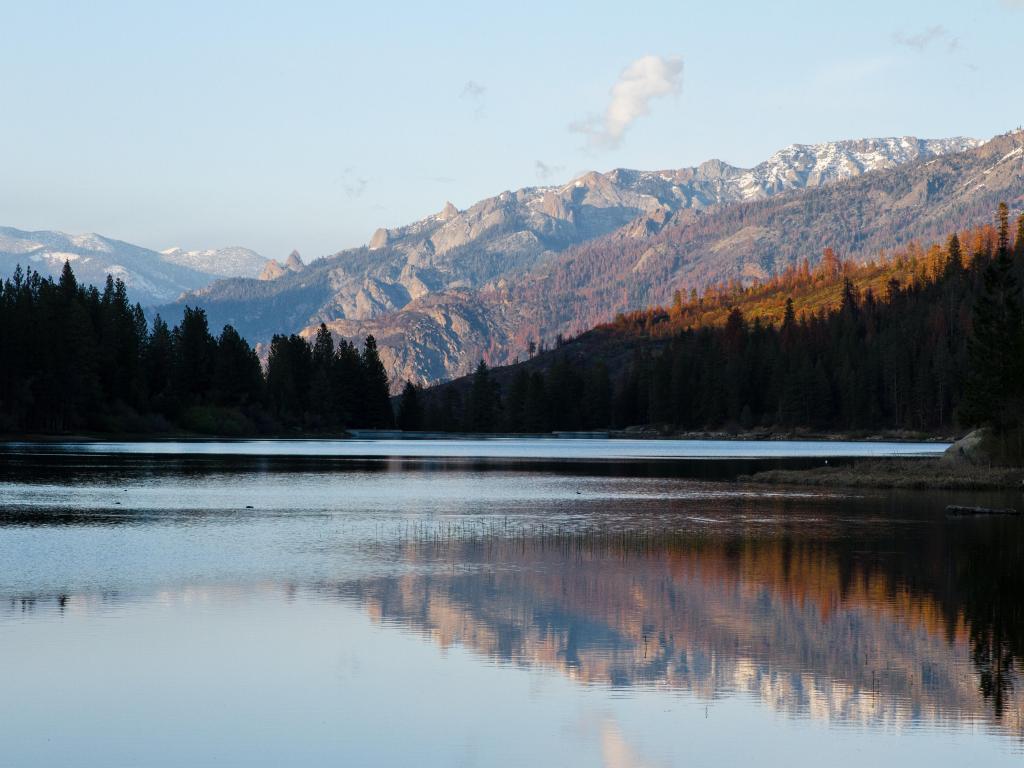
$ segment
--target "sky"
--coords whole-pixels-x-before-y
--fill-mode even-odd
[[[226,2],[0,2],[0,226],[98,233],[152,248],[247,246],[268,257],[284,257],[295,247],[307,260],[366,242],[377,227],[405,224],[440,210],[450,199],[459,209],[507,189],[564,182],[587,170],[679,168],[714,158],[749,167],[788,144],[889,135],[992,137],[1024,123],[1020,94],[1018,41],[1024,32],[1024,0],[807,2],[580,2],[448,3]]]

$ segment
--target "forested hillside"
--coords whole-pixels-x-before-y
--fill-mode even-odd
[[[706,212],[684,210],[656,229],[624,230],[571,249],[549,264],[499,291],[502,302],[527,309],[523,315],[536,323],[522,323],[510,336],[520,350],[532,339],[552,339],[558,334],[575,333],[610,319],[615,314],[671,301],[673,293],[733,281],[749,285],[772,278],[808,259],[815,264],[825,246],[832,246],[846,261],[863,262],[912,243],[937,241],[949,232],[984,222],[1002,200],[1019,211],[1024,203],[1024,131],[1000,136],[977,148],[858,177],[836,184],[764,200],[717,207]]]
[[[673,305],[625,315],[520,364],[492,371],[482,362],[473,376],[422,394],[407,386],[404,401],[417,400],[415,408],[427,428],[536,432],[591,429],[651,424],[667,429],[739,428],[845,430],[901,429],[948,432],[965,425],[988,423],[1019,440],[1024,388],[1024,325],[1020,287],[1024,278],[1024,214],[1017,218],[1014,237],[1006,205],[1000,206],[996,224],[950,235],[943,245],[913,246],[865,264],[844,263],[828,248],[815,269],[807,261],[751,288],[735,283],[712,287],[703,297],[677,295]]]

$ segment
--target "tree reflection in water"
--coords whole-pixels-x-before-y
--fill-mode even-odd
[[[581,682],[616,686],[667,685],[711,697],[741,692],[755,695],[783,711],[841,722],[902,723],[952,721],[982,716],[1002,729],[1021,734],[1020,666],[1022,658],[1021,569],[1021,527],[1014,520],[942,521],[929,526],[883,525],[801,531],[799,525],[717,535],[672,531],[476,530],[420,530],[391,545],[408,570],[404,575],[320,587],[363,603],[375,618],[417,628],[445,645],[463,644],[500,661],[554,667]]]

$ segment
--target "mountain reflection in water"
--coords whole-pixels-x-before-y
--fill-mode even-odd
[[[522,668],[610,706],[613,700],[696,701],[701,708],[727,701],[781,713],[785,723],[829,723],[840,733],[940,732],[964,736],[968,750],[979,746],[979,729],[1015,754],[1023,747],[1024,524],[1013,518],[945,519],[945,503],[1019,506],[1019,495],[898,493],[869,494],[762,488],[700,479],[729,473],[724,463],[494,462],[455,460],[173,457],[30,453],[10,453],[0,465],[0,640],[8,642],[7,673],[28,666],[44,677],[53,662],[66,663],[76,689],[85,688],[90,666],[78,663],[78,645],[118,625],[109,638],[126,660],[139,660],[138,633],[173,641],[148,680],[163,691],[199,665],[215,690],[223,665],[270,649],[263,636],[292,632],[269,666],[236,663],[244,681],[289,674],[302,657],[302,638],[330,628],[323,645],[356,643],[364,626],[380,632],[373,644],[357,646],[359,664],[387,664],[385,645],[407,640],[420,649],[464,649],[473,669]],[[390,709],[424,678],[442,678],[427,707],[407,722],[422,722],[448,690],[446,662],[434,659],[387,692]],[[629,752],[619,726],[598,714],[606,754]],[[328,680],[321,693],[324,701],[344,704],[347,689]],[[189,646],[198,631],[213,632],[214,645]],[[46,689],[46,713],[67,692]],[[366,697],[385,685],[375,678],[358,690]],[[388,721],[352,719],[353,730]],[[57,651],[55,657],[36,651],[41,640]],[[153,619],[153,606],[178,607]],[[127,686],[149,702],[150,690]],[[292,729],[319,719],[288,721]],[[289,749],[290,730],[278,744]]]
[[[496,660],[556,669],[584,684],[664,686],[710,698],[748,693],[781,712],[839,723],[904,726],[982,721],[1021,737],[1021,613],[1013,594],[1022,595],[1020,569],[1013,566],[1005,535],[1012,529],[1019,553],[1019,529],[991,523],[980,526],[936,526],[929,538],[902,541],[898,530],[873,540],[808,540],[793,535],[721,538],[664,534],[554,534],[464,539],[424,536],[396,545],[410,573],[321,587],[321,591],[359,600],[376,620],[401,623],[426,633],[443,646],[464,645]]]

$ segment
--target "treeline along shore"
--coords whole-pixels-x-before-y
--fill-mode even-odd
[[[864,264],[845,263],[829,248],[814,268],[807,260],[760,284],[744,287],[735,282],[677,298],[672,305],[625,315],[512,366],[492,370],[481,360],[474,375],[424,390],[410,383],[394,402],[372,335],[358,347],[321,327],[312,342],[294,334],[273,336],[264,367],[249,343],[228,324],[215,337],[201,308],[186,308],[181,322],[172,329],[158,317],[148,324],[140,306],[130,303],[124,283],[109,278],[103,288],[79,285],[68,263],[57,281],[20,268],[0,285],[0,433],[17,434],[81,431],[133,433],[189,432],[224,435],[335,433],[361,428],[483,433],[532,433],[617,429],[648,424],[665,433],[727,428],[746,431],[878,432],[899,430],[945,435],[987,426],[994,457],[1017,463],[1024,454],[1024,214],[1011,227],[1008,207],[1001,204],[993,224],[950,235],[945,242],[925,248],[914,245]]]
[[[886,432],[948,435],[986,426],[993,458],[1019,463],[1024,453],[1024,298],[1024,214],[1011,232],[1008,207],[1001,205],[993,224],[949,236],[944,243],[925,248],[915,245],[865,264],[845,263],[829,248],[815,269],[805,262],[764,283],[744,288],[736,284],[711,287],[703,296],[677,297],[674,304],[625,315],[520,364],[491,370],[482,362],[472,376],[420,393],[408,385],[402,401],[416,417],[405,421],[443,430],[535,432],[585,430],[647,424],[669,435],[725,427],[735,432],[773,434],[797,432],[863,434]]]
[[[338,432],[346,428],[390,428],[393,424],[387,377],[371,335],[360,350],[345,340],[337,344],[325,329],[312,344],[297,335],[273,337],[265,370],[253,348],[229,324],[213,337],[203,309],[185,308],[181,323],[172,329],[158,316],[149,325],[139,304],[130,305],[124,283],[108,277],[104,289],[79,285],[68,263],[57,281],[19,270],[0,286],[0,357],[6,361],[0,372],[0,432],[45,434],[80,430],[121,433],[160,433],[178,430],[230,436],[292,432],[299,430]]]

